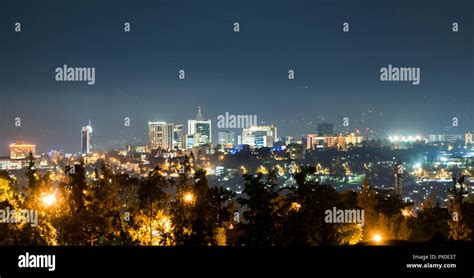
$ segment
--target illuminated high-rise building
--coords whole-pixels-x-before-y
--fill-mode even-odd
[[[194,138],[193,142],[193,146],[198,146],[206,144],[212,143],[212,121],[209,119],[205,120],[202,114],[201,107],[198,107],[198,112],[196,118],[188,121],[188,135],[192,135]]]
[[[319,148],[335,148],[339,149],[344,150],[351,146],[356,146],[361,144],[366,138],[358,133],[349,133],[347,134],[337,134],[321,136],[317,134],[308,134],[305,139],[306,143],[306,149],[311,149],[313,150]]]
[[[303,159],[305,158],[305,147],[301,144],[293,143],[291,143],[287,145],[287,151],[290,159],[294,160]]]
[[[308,134],[305,139],[306,147],[306,149],[309,149],[314,150],[320,148],[324,148],[325,146],[325,137],[317,134]]]
[[[91,121],[89,119],[89,122],[87,126],[82,127],[81,132],[81,154],[89,154],[91,151],[91,138],[93,130],[91,125]]]
[[[467,132],[465,135],[465,143],[466,147],[468,145],[474,145],[473,134],[472,132]]]
[[[235,135],[233,131],[221,131],[223,132],[218,132],[218,144],[219,144],[223,147],[228,147],[230,148],[234,146],[235,144]]]
[[[458,141],[462,141],[462,139],[463,139],[461,134],[430,134],[429,137],[429,142],[431,143],[435,142],[450,143],[454,143]]]
[[[324,145],[326,148],[330,148],[345,149],[346,147],[346,141],[344,137],[338,134],[334,134],[336,135],[328,135],[324,136]]]
[[[277,128],[272,125],[270,126],[252,126],[248,128],[244,128],[242,134],[242,143],[250,146],[258,148],[263,147],[272,147],[273,143],[277,141]]]
[[[344,136],[345,144],[347,145],[351,145],[355,146],[361,144],[365,139],[366,138],[358,133],[349,133]]]
[[[27,144],[23,142],[17,142],[15,143],[10,145],[10,159],[24,159],[28,157],[29,157],[30,153],[34,156],[35,155],[35,151],[36,145],[31,144]]]
[[[174,149],[175,138],[174,136],[175,128],[174,124],[170,123],[162,122],[148,122],[148,137],[149,149],[151,150],[160,148],[166,150]]]
[[[404,171],[403,164],[400,163],[395,166],[394,173],[394,181],[395,193],[398,195],[402,195],[403,193],[403,175]]]
[[[192,149],[195,145],[195,137],[198,137],[198,134],[197,136],[188,134],[186,136],[186,149]]]
[[[181,149],[185,149],[186,142],[186,138],[184,128],[182,124],[177,124],[175,125],[174,126],[174,136],[173,140],[174,140],[173,144],[173,148],[176,149],[180,150]]]

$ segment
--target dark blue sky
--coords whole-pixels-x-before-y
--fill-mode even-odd
[[[204,115],[215,122],[218,114],[257,114],[259,121],[277,124],[281,135],[299,136],[315,130],[314,124],[323,120],[341,126],[343,117],[349,116],[353,128],[371,128],[377,131],[442,132],[455,115],[460,119],[459,129],[449,132],[463,132],[474,129],[473,113],[474,95],[474,4],[471,0],[443,1],[336,1],[269,0],[251,1],[168,1],[9,1],[0,5],[0,155],[7,153],[8,144],[19,139],[36,143],[40,152],[55,148],[77,153],[80,147],[80,128],[91,118],[95,129],[94,142],[100,144],[135,137],[146,138],[146,124],[150,119],[186,124],[186,120],[195,117],[198,104],[203,107]],[[80,82],[56,82],[54,69],[63,65],[96,67],[96,83],[93,87]],[[381,82],[379,69],[388,65],[421,67],[421,84],[415,87],[408,82]],[[123,33],[123,24],[126,20],[132,24],[132,33]],[[123,117],[131,117],[132,128],[126,129],[123,125]],[[16,21],[22,22],[22,33],[14,33],[13,28]],[[15,116],[22,117],[23,128],[14,128]],[[287,80],[288,69],[295,69],[296,80]],[[350,22],[350,33],[342,33],[343,21]],[[451,24],[455,21],[461,25],[458,33],[451,32]],[[178,80],[178,69],[186,70],[186,80]],[[241,33],[233,33],[233,22],[240,22]]]

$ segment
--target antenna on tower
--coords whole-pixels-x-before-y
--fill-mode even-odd
[[[202,121],[204,120],[204,116],[203,118],[201,108],[202,107],[198,106],[198,114],[197,112],[196,120]]]

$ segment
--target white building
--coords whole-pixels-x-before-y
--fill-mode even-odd
[[[312,150],[325,147],[325,137],[318,134],[307,134],[306,139],[306,149],[310,149]]]
[[[87,126],[82,127],[81,132],[81,154],[89,154],[91,151],[91,138],[93,130],[91,125],[91,121],[89,119],[89,122]]]
[[[467,132],[465,135],[465,143],[466,147],[468,145],[474,145],[473,137],[473,133],[471,132]]]
[[[219,144],[224,147],[233,147],[235,144],[235,135],[233,131],[224,131],[222,132],[218,132],[218,144]]]
[[[436,142],[453,143],[457,141],[463,140],[462,135],[458,134],[432,134],[430,135],[429,136],[429,142]]]
[[[174,137],[173,148],[178,150],[185,149],[186,139],[184,128],[182,124],[177,124],[175,125],[174,126]]]
[[[200,107],[198,107],[198,111],[196,119],[188,120],[188,133],[186,134],[193,136],[193,146],[198,146],[212,143],[212,122],[210,119],[206,120],[204,118]],[[186,142],[187,148],[188,148],[190,140],[187,139]],[[189,138],[191,137],[186,137]]]
[[[148,135],[149,149],[151,150],[160,148],[166,150],[174,149],[175,138],[174,137],[174,124],[170,123],[162,122],[148,122]]]
[[[244,128],[242,134],[242,143],[250,146],[258,148],[263,147],[272,147],[274,142],[278,141],[277,132],[277,128],[272,125],[270,126],[252,126],[248,128]]]

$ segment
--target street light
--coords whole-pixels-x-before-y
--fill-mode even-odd
[[[44,194],[41,199],[42,202],[45,207],[49,207],[55,204],[56,204],[57,200],[55,193],[50,193],[52,194]]]
[[[413,216],[412,215],[412,213],[410,209],[406,208],[402,209],[401,210],[402,217],[403,215],[405,218]]]
[[[190,204],[194,202],[195,197],[193,193],[191,192],[186,192],[183,196],[183,201],[186,203]]]
[[[379,244],[382,240],[382,236],[380,234],[376,233],[376,235],[375,233],[372,239],[376,244]]]
[[[297,202],[292,202],[291,205],[290,209],[291,211],[295,211],[298,212],[301,208],[301,204]]]

